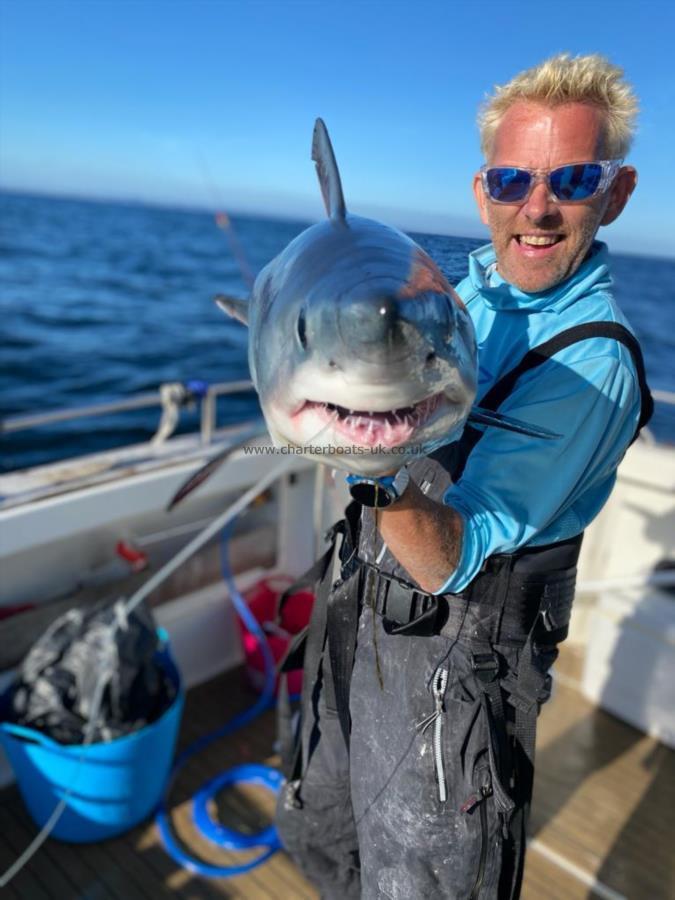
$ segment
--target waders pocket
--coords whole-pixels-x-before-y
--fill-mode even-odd
[[[491,840],[489,815],[489,801],[493,794],[491,773],[488,765],[477,768],[474,780],[475,790],[460,807],[460,812],[467,816],[478,818],[479,830],[479,845],[478,862],[475,879],[470,896],[471,900],[478,898],[483,887],[486,882],[487,867],[489,855],[491,856],[491,868],[494,869],[498,861],[495,857],[499,856],[500,844],[499,835],[495,840]],[[494,853],[488,854],[491,844],[494,845]]]
[[[450,669],[438,669],[430,686],[438,691],[443,685],[443,670],[447,678],[442,698],[435,694],[435,710],[430,712],[428,728],[441,734],[440,744],[433,740],[435,766],[442,762],[442,781],[436,770],[435,775],[441,801],[441,783],[445,786],[445,804],[449,818],[458,821],[463,864],[455,869],[457,877],[461,874],[462,881],[457,883],[458,895],[476,900],[486,900],[495,896],[500,875],[503,843],[508,836],[508,825],[515,805],[508,789],[509,760],[504,758],[507,744],[504,721],[497,722],[492,712],[486,687],[488,676],[493,686],[490,692],[501,691],[498,679],[500,668],[498,660],[491,669],[487,659],[479,658],[479,672],[474,664],[474,655],[466,648],[454,647]]]

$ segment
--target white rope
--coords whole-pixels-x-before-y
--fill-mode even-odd
[[[161,419],[156,432],[150,442],[154,447],[158,447],[166,441],[174,432],[179,418],[180,407],[188,395],[187,390],[181,382],[163,383],[159,390],[162,409]]]

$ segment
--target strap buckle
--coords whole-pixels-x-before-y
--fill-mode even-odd
[[[487,683],[494,681],[498,674],[500,668],[498,659],[492,652],[487,653],[473,653],[471,659],[472,669],[480,681]]]
[[[508,699],[508,703],[517,710],[527,715],[538,712],[539,707],[536,699],[534,699],[530,696],[527,696],[517,687],[510,695]]]
[[[422,636],[429,636],[437,633],[437,624],[439,604],[437,597],[417,589],[391,574],[382,572],[370,564],[366,564],[364,591],[365,603],[372,606],[375,612],[382,616],[383,627],[388,634],[404,634]],[[373,585],[371,590],[365,590],[367,584]]]

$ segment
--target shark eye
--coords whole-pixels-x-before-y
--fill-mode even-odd
[[[307,349],[306,323],[305,314],[304,310],[301,310],[298,317],[297,324],[297,333],[299,341],[303,349]]]

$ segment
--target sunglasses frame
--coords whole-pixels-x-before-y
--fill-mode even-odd
[[[479,168],[484,192],[490,202],[502,205],[522,205],[528,200],[536,184],[543,181],[547,184],[549,195],[556,203],[569,204],[583,203],[598,195],[603,193],[611,186],[623,163],[623,159],[614,159],[610,160],[592,160],[565,164],[546,169],[538,169],[516,166],[490,166],[486,164]],[[601,177],[598,186],[594,192],[586,197],[576,200],[558,198],[551,186],[550,177],[552,173],[569,166],[580,166],[589,164],[600,165],[602,170]],[[488,182],[488,172],[497,169],[509,169],[528,173],[531,179],[525,195],[520,200],[496,200],[490,193]]]

